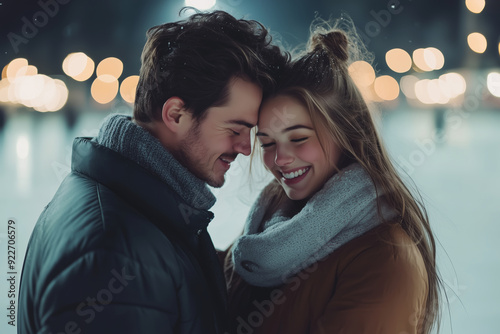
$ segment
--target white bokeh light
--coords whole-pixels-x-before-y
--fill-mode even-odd
[[[17,157],[20,159],[26,159],[28,156],[30,151],[30,147],[29,142],[26,136],[21,136],[17,138],[16,149]]]
[[[500,97],[500,73],[496,72],[492,72],[488,74],[487,79],[487,86],[489,91],[492,95],[496,97]]]
[[[216,0],[185,0],[185,5],[190,7],[194,7],[200,10],[206,10],[211,8],[216,5]]]

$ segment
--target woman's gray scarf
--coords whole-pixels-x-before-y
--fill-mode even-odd
[[[131,117],[126,115],[114,114],[106,118],[101,125],[98,136],[94,140],[99,144],[119,153],[129,159],[137,163],[157,176],[164,182],[170,186],[174,192],[178,194],[187,204],[197,209],[207,210],[213,206],[216,200],[206,183],[192,174],[189,170],[177,161],[157,139],[146,130],[138,125],[132,122]]]
[[[264,224],[262,233],[258,231],[263,218],[268,200],[261,193],[251,209],[242,236],[238,238],[233,247],[233,262],[237,273],[248,283],[255,286],[268,287],[277,286],[287,282],[290,277],[325,257],[344,244],[368,231],[381,223],[377,208],[377,194],[372,181],[367,172],[358,164],[352,164],[330,178],[323,188],[312,197],[300,212],[291,218],[281,216],[279,210]],[[395,217],[397,213],[381,200],[381,213],[384,220],[389,220]]]

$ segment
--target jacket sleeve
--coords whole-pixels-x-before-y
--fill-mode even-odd
[[[151,334],[160,333],[164,334],[173,333],[173,329],[178,317],[175,277],[165,277],[164,270],[160,271],[146,266],[128,257],[105,250],[96,250],[83,255],[59,273],[47,284],[39,302],[40,307],[38,311],[42,329],[38,333],[91,333],[95,334],[124,333],[146,333]]]
[[[418,333],[425,306],[427,291],[427,280],[423,264],[418,256],[413,257],[408,254],[396,254],[389,244],[382,248],[371,248],[362,252],[343,269],[334,294],[325,309],[324,313],[314,324],[311,334],[339,334],[343,333],[370,334],[413,334]]]

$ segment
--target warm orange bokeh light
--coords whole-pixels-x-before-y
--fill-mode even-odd
[[[80,81],[84,81],[90,78],[94,72],[95,66],[94,61],[83,52],[78,52],[76,53],[72,53],[67,56],[63,62],[63,70],[65,74],[71,77],[75,80]]]
[[[395,100],[399,95],[399,85],[397,81],[393,77],[386,75],[379,77],[375,79],[374,85],[374,89],[377,95],[382,99],[388,101]]]
[[[117,79],[120,77],[123,71],[123,65],[122,61],[117,58],[113,57],[109,57],[107,58],[102,60],[97,67],[96,73],[98,77],[104,75],[110,75]]]
[[[485,5],[485,0],[466,0],[465,2],[467,9],[473,13],[477,14],[481,12],[484,9]]]
[[[473,51],[477,53],[484,53],[487,47],[487,41],[485,37],[485,36],[480,33],[475,32],[468,35],[467,40],[468,44],[472,51]]]
[[[8,80],[0,80],[0,102],[9,102],[9,97],[8,93],[9,89],[9,84]]]
[[[425,49],[424,50],[424,59],[427,66],[433,70],[437,70],[441,69],[444,65],[445,61],[444,56],[441,51],[436,48],[430,47]]]
[[[85,53],[81,52],[76,53],[71,53],[64,59],[62,67],[65,74],[71,77],[81,74],[87,65],[88,57]]]
[[[357,61],[352,63],[349,67],[349,73],[352,78],[358,87],[368,87],[374,82],[375,78],[375,72],[372,66],[368,63],[364,61]]]
[[[386,53],[385,59],[387,64],[392,71],[399,73],[404,73],[411,69],[412,61],[410,56],[405,50],[398,48],[390,50]]]
[[[95,101],[101,104],[105,104],[111,102],[116,96],[118,92],[118,88],[119,86],[118,82],[115,78],[110,75],[102,75],[95,79],[91,87],[91,94]]]
[[[2,71],[1,75],[1,79],[6,79],[7,77],[7,71],[8,65],[9,64],[5,65]],[[500,49],[500,45],[499,43],[499,47]]]
[[[28,63],[27,59],[23,58],[19,58],[12,60],[8,65],[6,72],[6,76],[9,81],[12,82],[14,81],[16,77],[21,76],[23,75],[23,71],[20,71],[23,69],[28,67]]]
[[[120,94],[125,101],[129,103],[134,103],[135,101],[136,91],[139,79],[139,75],[132,75],[134,76],[130,76],[123,80],[120,87]]]
[[[414,63],[420,70],[425,71],[431,71],[432,69],[431,67],[427,65],[427,63],[425,59],[425,49],[421,48],[414,50],[413,55],[413,61]]]

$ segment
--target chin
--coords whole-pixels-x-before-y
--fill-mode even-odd
[[[294,192],[287,192],[285,189],[285,192],[288,198],[292,200],[299,201],[297,200],[302,200],[306,198],[307,198],[307,194],[301,193],[303,192],[298,193]]]
[[[213,187],[214,188],[221,188],[225,183],[225,176],[223,175],[222,177],[218,179],[212,178],[208,178],[205,180],[209,186]]]
[[[211,187],[216,188],[221,188],[225,183],[225,179],[224,181],[210,184],[209,182],[209,184]]]

